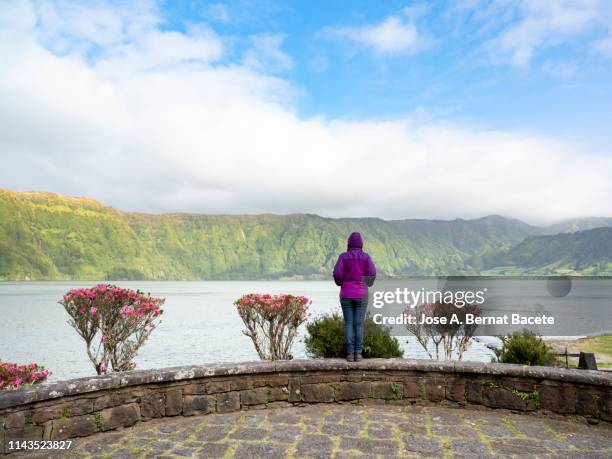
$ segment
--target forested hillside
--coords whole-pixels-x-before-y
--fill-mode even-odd
[[[244,279],[326,275],[331,269],[339,252],[344,249],[346,237],[353,230],[363,231],[368,250],[375,258],[381,272],[388,274],[454,274],[475,271],[478,255],[518,243],[531,232],[530,227],[519,222],[493,217],[470,221],[400,221],[390,222],[378,219],[331,219],[310,215],[266,215],[220,216],[185,214],[152,215],[123,213],[89,199],[65,197],[49,193],[20,193],[0,190],[0,276],[4,279],[77,279],[123,278],[172,279]]]
[[[485,260],[486,268],[485,274],[532,274],[536,275],[559,274],[612,275],[612,227],[604,227],[588,230],[550,236],[536,236],[530,237],[507,252],[490,256]]]
[[[477,274],[486,262],[489,269],[494,259],[505,263],[524,262],[512,254],[528,236],[543,234],[545,230],[515,220],[494,216],[473,220],[438,221],[414,220],[387,221],[375,218],[333,219],[305,214],[279,215],[222,215],[125,213],[103,205],[92,199],[67,197],[50,193],[0,190],[0,280],[119,279],[275,279],[289,277],[316,278],[329,275],[339,252],[345,249],[346,237],[352,231],[362,231],[366,242],[366,249],[374,257],[380,272],[388,275],[409,274],[430,275]],[[523,242],[530,244],[547,239],[535,238]],[[592,264],[584,260],[580,265],[592,270]],[[573,250],[566,258],[577,257]],[[547,266],[555,264],[546,258]]]

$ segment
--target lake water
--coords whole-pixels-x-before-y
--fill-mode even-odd
[[[149,282],[120,282],[121,287],[138,288],[153,295],[166,298],[162,322],[139,352],[136,361],[139,368],[157,368],[180,365],[257,360],[257,355],[249,338],[242,334],[243,324],[232,303],[244,293],[288,293],[307,296],[312,299],[311,312],[313,316],[339,309],[338,289],[333,283],[322,281],[257,281]],[[21,363],[35,362],[43,365],[53,373],[49,380],[59,380],[96,374],[86,356],[84,343],[67,322],[68,316],[58,302],[69,289],[80,286],[91,286],[93,282],[0,282],[0,360]],[[492,353],[483,342],[474,342],[464,360],[490,361]],[[398,337],[404,349],[406,358],[428,358],[410,337]],[[303,341],[304,327],[294,344],[293,354],[296,359],[306,357]]]

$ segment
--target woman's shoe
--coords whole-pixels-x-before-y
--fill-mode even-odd
[[[354,354],[350,353],[352,354],[347,354],[346,360],[349,362],[353,362],[355,361],[355,357]]]
[[[354,356],[354,361],[358,362],[363,360],[362,354],[360,353],[356,353]]]

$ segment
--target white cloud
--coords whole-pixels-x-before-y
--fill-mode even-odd
[[[55,2],[45,1],[35,2],[37,25],[36,31],[39,39],[55,52],[62,53],[93,51],[99,47],[106,47],[119,45],[137,39],[144,31],[149,30],[160,22],[159,10],[154,0],[144,0],[134,4],[109,0],[92,2],[84,1],[59,1]]]
[[[612,27],[607,36],[597,41],[593,44],[593,48],[596,52],[608,57],[612,58]]]
[[[418,31],[415,22],[415,17],[423,13],[423,8],[419,7],[406,8],[396,15],[389,16],[380,22],[359,27],[328,27],[321,33],[325,37],[343,40],[368,48],[378,54],[387,55],[418,52],[428,47],[431,41],[420,31]]]
[[[554,77],[561,80],[571,80],[577,73],[579,69],[577,62],[554,60],[547,60],[542,63],[542,70]]]
[[[94,65],[96,69],[109,76],[116,75],[120,77],[132,72],[142,72],[158,70],[175,70],[181,67],[193,68],[199,66],[206,66],[220,58],[223,52],[223,45],[221,39],[208,28],[189,27],[185,33],[152,29],[143,31],[136,40],[105,50]]]
[[[208,6],[207,10],[210,17],[214,20],[225,23],[230,21],[231,18],[228,6],[224,4],[220,3],[216,3]]]
[[[294,64],[292,58],[281,49],[286,36],[280,34],[264,34],[260,35],[251,36],[250,39],[252,45],[246,52],[243,59],[244,65],[261,71],[273,73],[279,71],[284,71],[292,69]]]
[[[578,147],[526,133],[485,131],[409,119],[349,121],[322,117],[300,118],[291,105],[296,89],[284,80],[248,66],[215,64],[223,40],[208,29],[193,29],[184,33],[161,31],[154,20],[138,34],[106,46],[93,57],[85,58],[79,49],[58,55],[41,45],[39,25],[34,19],[40,11],[21,6],[19,11],[0,10],[0,185],[16,189],[38,189],[90,196],[121,209],[147,211],[186,211],[224,213],[287,212],[311,212],[331,216],[428,217],[433,218],[474,217],[495,213],[541,222],[577,215],[612,215],[612,202],[600,197],[612,195],[612,161]],[[123,31],[127,20],[118,18]]]
[[[525,0],[510,1],[498,0],[478,4],[470,3],[467,8],[476,8],[475,18],[483,22],[485,29],[490,29],[491,24],[502,22],[502,30],[487,42],[486,48],[495,62],[508,63],[518,68],[527,68],[537,55],[547,49],[570,45],[579,39],[589,39],[589,34],[609,21],[612,10],[612,3],[607,0],[545,0],[541,1]]]

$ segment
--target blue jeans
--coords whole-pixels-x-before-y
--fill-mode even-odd
[[[361,353],[363,348],[364,330],[364,319],[368,301],[368,298],[341,298],[340,301],[344,319],[344,327],[345,343],[347,355],[355,353]]]

